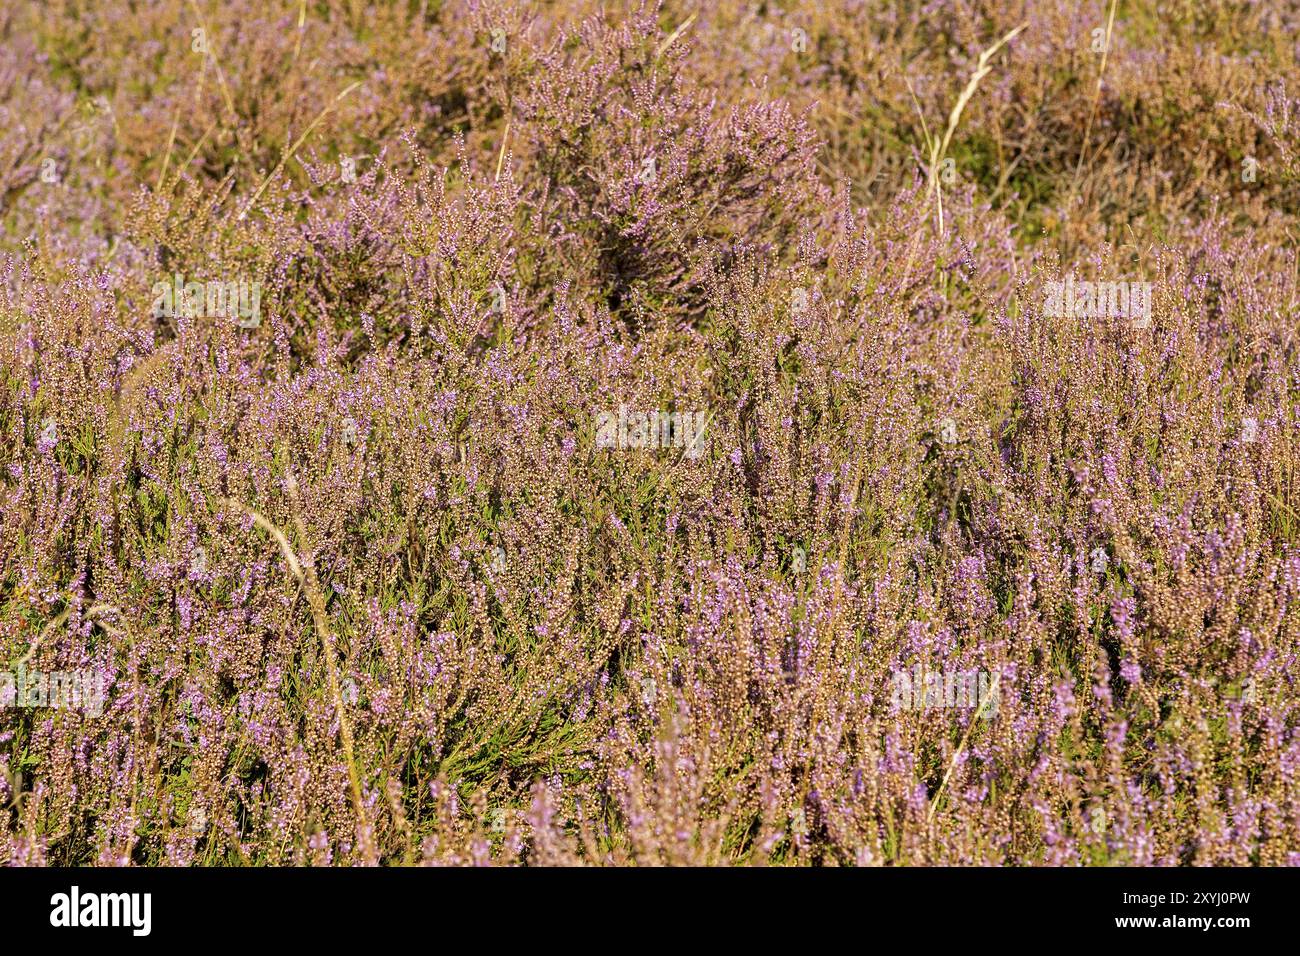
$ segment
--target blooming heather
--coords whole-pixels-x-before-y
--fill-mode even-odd
[[[1296,4],[1120,5],[1104,59],[1093,47],[1109,6],[1059,0],[807,5],[494,1],[302,6],[293,0],[55,5],[6,0],[0,22],[0,673],[96,675],[96,706],[0,703],[0,863],[40,865],[778,864],[783,865],[1272,865],[1300,862],[1300,330],[1300,83]]]

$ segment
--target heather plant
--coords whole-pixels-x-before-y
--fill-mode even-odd
[[[536,71],[513,105],[529,145],[527,161],[541,172],[530,200],[529,230],[548,243],[536,282],[578,281],[603,294],[612,311],[633,314],[643,323],[647,314],[697,313],[701,306],[703,270],[711,259],[758,247],[780,250],[795,243],[799,230],[813,227],[826,191],[814,175],[815,141],[806,121],[780,99],[724,105],[686,69],[687,51],[678,34],[658,28],[653,7],[643,7],[618,26],[595,17],[539,57]]]
[[[0,861],[37,865],[1272,865],[1300,863],[1300,715],[1295,704],[1300,575],[1295,157],[1294,5],[1210,4],[1155,13],[1136,5],[987,2],[602,7],[591,3],[212,4],[7,5],[0,19],[0,343],[0,674],[87,674],[102,682],[102,706],[23,706],[0,685]]]

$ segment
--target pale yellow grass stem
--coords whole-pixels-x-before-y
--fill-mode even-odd
[[[354,738],[342,697],[336,658],[336,647],[326,608],[326,604],[312,563],[300,561],[282,530],[257,512],[234,499],[225,499],[225,504],[250,516],[256,525],[269,533],[279,546],[294,577],[303,587],[318,635],[321,639],[330,693],[339,721],[341,742],[349,774],[352,802],[358,820],[361,856],[368,861],[374,860],[372,838],[363,800],[359,775],[354,754]],[[305,543],[306,535],[296,480],[290,475],[286,483],[292,503],[294,524],[300,541]]]
[[[943,162],[955,131],[965,108],[973,96],[980,82],[992,70],[991,61],[996,53],[1026,27],[1028,23],[1022,23],[980,54],[975,70],[950,112],[946,130],[941,140],[931,138],[922,115],[922,128],[930,151],[929,190],[936,196],[939,230],[941,234],[944,230],[944,220],[939,175],[939,168]],[[908,81],[908,86],[919,114],[920,106]]]
[[[966,748],[977,722],[991,698],[999,692],[1000,673],[993,678],[988,697],[979,704],[959,745],[952,757],[948,770],[932,800],[927,815],[927,825],[932,822],[940,799],[956,767],[959,756]]]

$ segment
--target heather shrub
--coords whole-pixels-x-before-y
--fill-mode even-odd
[[[717,20],[716,41],[701,40],[718,73],[736,71],[799,103],[816,101],[819,129],[835,169],[851,169],[862,196],[889,191],[914,168],[913,148],[924,157],[926,132],[942,134],[956,102],[975,72],[980,54],[1019,26],[1025,27],[996,56],[1002,68],[984,77],[963,111],[949,150],[952,182],[971,182],[1031,231],[1076,253],[1080,239],[1121,241],[1129,221],[1162,231],[1171,222],[1204,215],[1216,196],[1239,187],[1242,160],[1252,156],[1268,171],[1250,191],[1261,208],[1242,209],[1256,223],[1293,204],[1276,187],[1275,170],[1242,116],[1221,103],[1262,111],[1265,88],[1294,68],[1295,52],[1286,32],[1296,13],[1287,7],[1208,2],[1177,16],[1131,4],[960,2],[902,3],[882,12],[866,4],[836,4],[814,10],[770,8],[760,14],[744,4],[725,4],[706,15]]]
[[[1295,11],[1216,3],[1161,14],[1118,3],[1104,71],[1091,43],[1113,7],[991,1],[817,7],[483,3],[45,6],[18,2],[0,13],[0,242],[0,861],[37,865],[1269,865],[1296,863],[1300,829],[1295,696],[1300,524],[1296,495],[1295,63],[1283,34]],[[90,675],[99,698],[19,700],[18,673]]]
[[[536,71],[514,103],[528,147],[526,162],[542,171],[529,195],[529,233],[543,238],[547,248],[535,250],[536,284],[575,281],[602,295],[612,311],[625,311],[645,322],[644,313],[699,312],[702,306],[702,271],[710,258],[759,247],[782,250],[816,219],[817,204],[826,197],[814,174],[815,142],[808,124],[780,100],[723,105],[686,70],[686,47],[656,26],[653,9],[643,8],[618,26],[593,17],[538,58]]]

